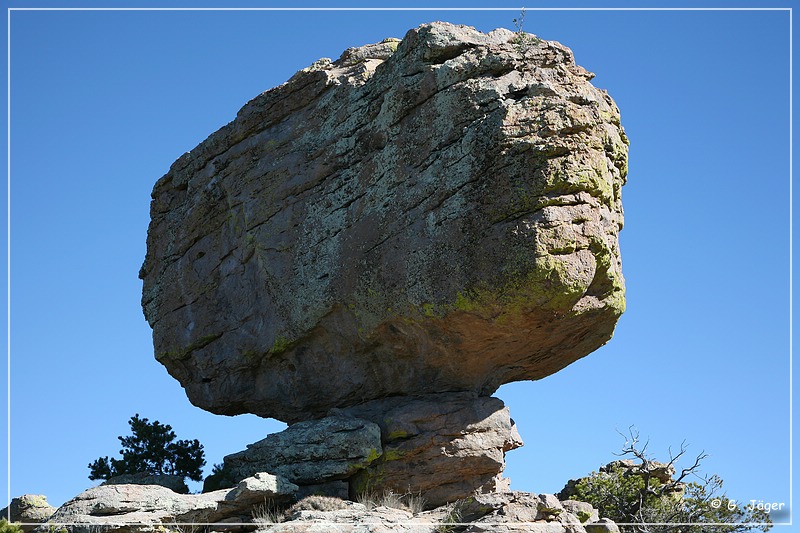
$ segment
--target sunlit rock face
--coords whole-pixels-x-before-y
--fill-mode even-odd
[[[623,221],[620,191],[627,174],[627,141],[616,106],[607,93],[589,84],[593,75],[575,64],[571,51],[559,44],[504,30],[484,34],[468,27],[433,22],[409,31],[404,38],[347,50],[337,62],[323,59],[247,103],[234,120],[176,161],[154,187],[146,258],[142,268],[144,313],[153,330],[156,358],[180,381],[193,404],[219,414],[252,413],[289,422],[322,417],[333,407],[346,407],[383,397],[457,391],[489,395],[505,382],[542,379],[607,343],[625,304],[618,240]]]

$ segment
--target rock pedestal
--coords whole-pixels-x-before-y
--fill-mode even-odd
[[[436,507],[478,493],[508,489],[508,483],[500,477],[505,465],[504,453],[523,444],[506,406],[495,397],[478,397],[468,393],[444,393],[410,399],[401,397],[378,400],[344,410],[336,410],[332,416],[314,421],[301,422],[248,446],[246,450],[225,457],[220,477],[231,484],[256,472],[272,472],[312,492],[340,494],[343,486],[351,499],[391,492],[421,496],[429,507]]]
[[[397,399],[377,400],[347,411],[374,421],[381,426],[383,453],[379,458],[354,476],[350,481],[351,497],[367,492],[379,493],[389,490],[399,493],[408,492],[421,495],[430,507],[435,507],[482,492],[508,490],[508,482],[501,477],[505,464],[505,453],[523,444],[507,409],[499,399],[492,397],[475,397],[468,394],[451,393],[432,395],[417,399]]]

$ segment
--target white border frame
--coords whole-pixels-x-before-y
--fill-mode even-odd
[[[219,7],[194,8],[188,7],[145,7],[137,8],[89,7],[85,8],[75,7],[7,7],[7,14],[7,475],[8,507],[11,502],[11,297],[11,13],[15,11],[375,11],[379,12],[404,11],[520,11],[519,7],[473,7],[469,8],[447,7],[253,7],[246,8],[238,7],[223,8]],[[793,109],[793,7],[671,7],[584,7],[524,7],[526,11],[773,11],[788,12],[789,18],[789,521],[784,523],[771,523],[772,526],[793,526],[793,295]],[[722,526],[743,525],[753,527],[768,525],[761,523],[704,523],[705,526]],[[541,522],[480,522],[484,525],[533,525]],[[316,521],[296,524],[300,526],[323,525],[343,525],[342,523]],[[53,523],[54,526],[103,526],[103,523],[90,524],[82,523]],[[174,523],[169,526],[213,526],[217,523]],[[647,523],[653,525],[691,526],[697,523]],[[406,525],[437,525],[430,522],[410,520]],[[225,523],[225,527],[240,526],[252,526],[252,523]],[[382,522],[362,522],[358,525],[386,525]],[[25,526],[39,526],[33,523],[20,523]],[[455,523],[451,525],[470,525],[473,523]],[[281,523],[281,526],[291,527],[291,523]],[[131,522],[124,525],[137,525],[141,523]],[[624,522],[617,525],[637,525]]]

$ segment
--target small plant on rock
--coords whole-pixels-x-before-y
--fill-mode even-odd
[[[461,499],[449,504],[445,507],[446,513],[441,522],[434,530],[435,533],[451,533],[455,531],[458,526],[462,521],[462,510],[464,503]]]
[[[344,500],[334,497],[318,495],[311,495],[302,499],[290,507],[286,513],[290,515],[296,512],[305,510],[332,511],[348,508]]]
[[[414,494],[410,492],[403,494],[396,493],[391,490],[384,490],[380,495],[372,491],[366,491],[358,495],[356,501],[364,505],[369,510],[379,507],[385,507],[403,510],[416,514],[423,510],[426,502],[424,498],[419,494]]]
[[[256,506],[252,509],[251,514],[254,523],[261,525],[268,524],[275,524],[283,522],[286,518],[286,513],[281,509],[271,500],[265,500],[263,503]]]
[[[523,7],[518,18],[512,19],[516,29],[515,35],[512,42],[516,45],[517,50],[520,54],[524,54],[525,50],[532,45],[541,42],[541,39],[526,32],[523,29],[526,12],[525,8]]]

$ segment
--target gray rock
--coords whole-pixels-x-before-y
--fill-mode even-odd
[[[488,532],[508,533],[517,532],[550,533],[587,533],[579,518],[563,507],[555,496],[546,494],[532,494],[520,492],[513,492],[508,494],[495,495],[490,501],[492,511],[467,526],[464,531],[469,533]]]
[[[587,524],[584,526],[587,533],[619,533],[620,531],[618,526],[614,522],[607,518],[603,518],[598,521],[594,523]]]
[[[284,502],[292,498],[298,487],[277,476],[260,473],[253,477],[243,480],[236,488],[200,494],[178,494],[165,487],[156,485],[120,484],[103,485],[87,490],[64,504],[37,531],[47,533],[53,525],[57,530],[64,524],[71,533],[95,533],[98,526],[103,526],[103,531],[115,531],[125,533],[142,533],[163,530],[162,526],[184,523],[212,523],[223,522],[232,517],[240,521],[244,518],[249,519],[253,506],[266,501]]]
[[[576,516],[583,523],[589,522],[590,523],[599,521],[599,515],[597,510],[593,508],[591,504],[585,502],[574,500],[565,500],[560,502],[563,508],[568,512]]]
[[[627,141],[613,100],[588,82],[593,75],[575,64],[571,50],[555,42],[520,39],[507,29],[484,34],[472,28],[434,22],[409,31],[399,44],[390,41],[346,51],[339,61],[322,60],[247,103],[234,120],[177,161],[153,189],[146,258],[141,270],[144,314],[152,327],[156,357],[183,386],[193,404],[219,414],[252,413],[291,422],[324,416],[331,407],[345,407],[391,396],[457,390],[489,395],[503,383],[547,377],[607,342],[625,305],[618,240],[623,221],[621,190],[627,174]]]
[[[234,502],[238,505],[247,506],[263,502],[265,498],[274,501],[286,500],[294,497],[299,487],[279,475],[273,475],[268,473],[260,472],[243,480],[233,489],[228,492],[225,497],[225,502]]]
[[[47,521],[56,509],[48,503],[45,495],[40,495],[27,494],[12,499],[8,507],[0,510],[0,518],[5,518],[10,522],[29,524],[37,524]],[[36,526],[28,525],[23,525],[22,529],[27,533],[33,530]]]
[[[177,493],[182,494],[188,494],[189,490],[182,476],[170,475],[154,475],[144,472],[135,474],[126,474],[113,477],[104,482],[103,485],[120,484],[158,485],[168,488]]]
[[[333,416],[317,420],[297,423],[278,433],[273,434],[258,442],[248,445],[246,450],[225,457],[223,470],[230,479],[242,479],[258,472],[273,472],[296,484],[309,485],[347,478],[367,466],[381,455],[381,431],[377,425],[369,421],[346,416]]]
[[[351,478],[351,498],[363,493],[380,493],[388,489],[398,493],[419,494],[426,500],[428,507],[434,507],[481,492],[493,492],[504,487],[501,475],[505,465],[504,453],[523,444],[507,409],[499,399],[491,397],[476,397],[467,393],[445,393],[410,399],[401,397],[375,401],[345,410],[348,414],[375,421],[381,428],[383,455],[372,464]]]

